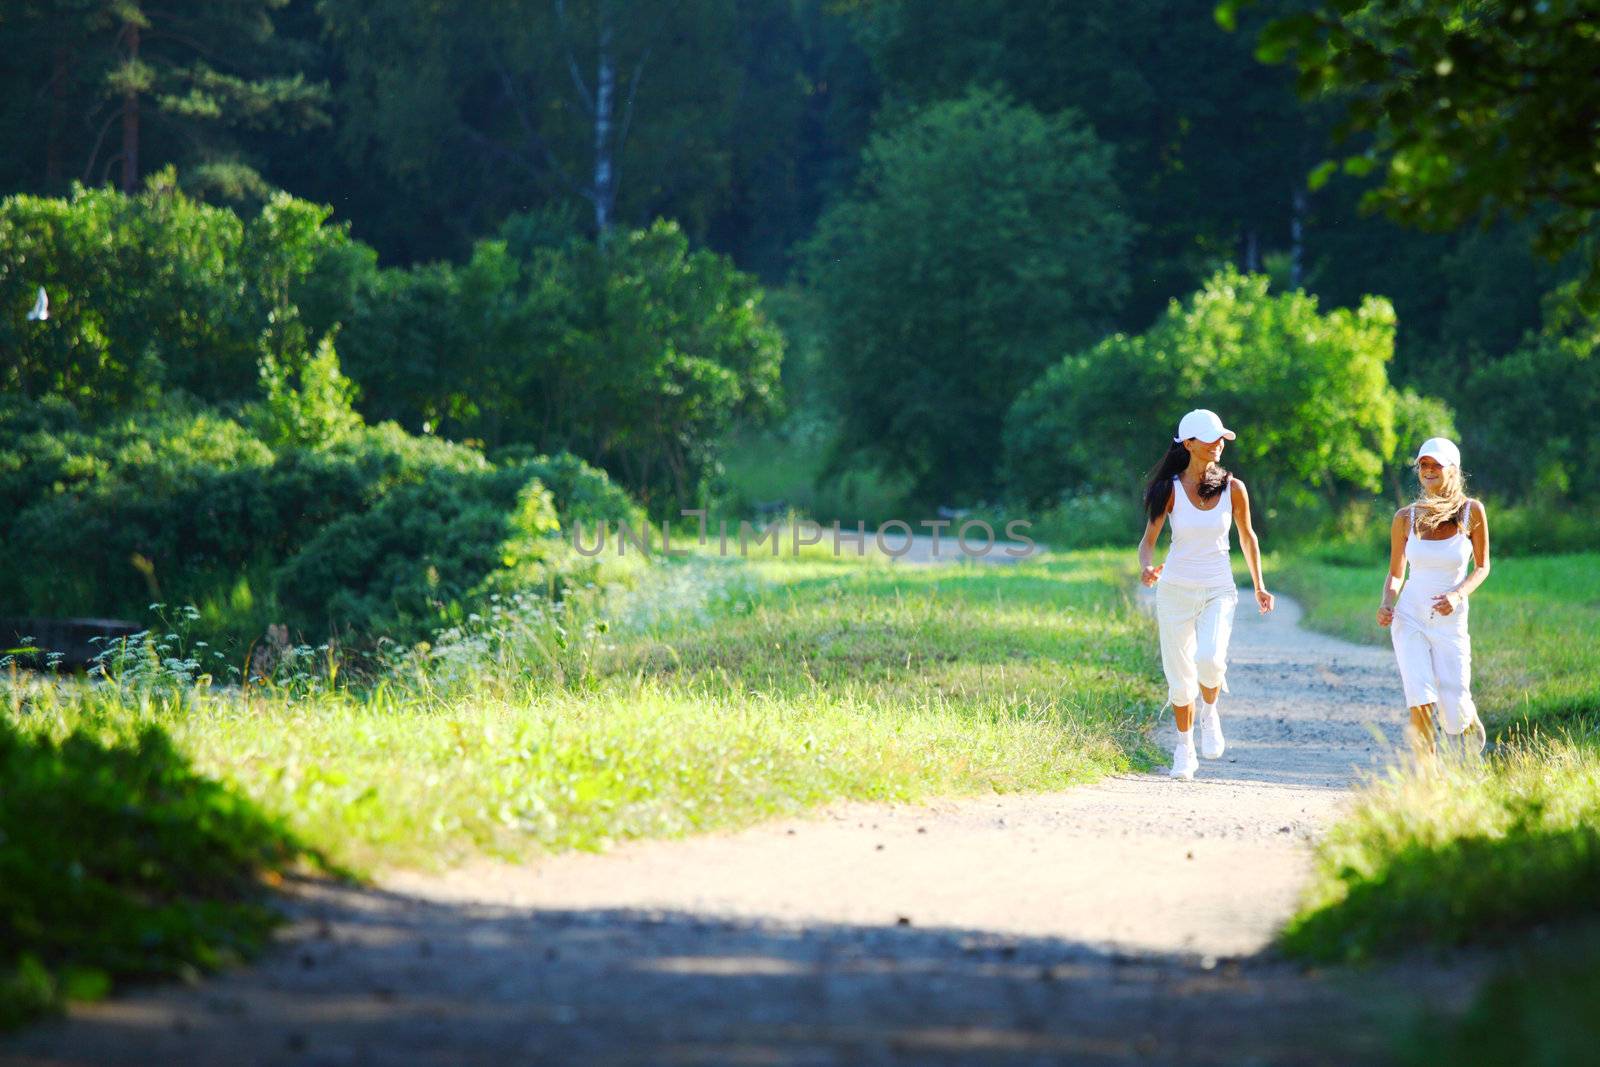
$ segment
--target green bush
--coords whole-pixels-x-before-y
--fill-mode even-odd
[[[501,239],[480,241],[467,263],[382,272],[363,290],[341,336],[341,349],[364,394],[360,407],[369,418],[394,418],[409,429],[480,442],[491,450],[536,440],[542,450],[566,449],[602,465],[659,516],[676,517],[677,510],[704,500],[724,436],[736,417],[761,421],[776,408],[783,338],[762,313],[760,287],[722,255],[691,248],[683,231],[668,221],[598,242],[529,243],[513,219]]]
[[[0,715],[0,931],[0,1029],[69,998],[101,996],[114,980],[138,976],[175,976],[193,968],[208,969],[260,949],[278,917],[264,903],[261,877],[295,863],[301,851],[286,830],[234,791],[195,772],[158,726],[146,726],[138,735],[107,741],[81,729],[60,741],[24,732]]]
[[[307,330],[321,336],[348,310],[357,279],[374,268],[371,252],[350,241],[344,228],[325,225],[332,211],[279,193],[248,223],[229,210],[196,202],[178,190],[170,170],[152,177],[145,192],[131,197],[112,190],[75,188],[65,200],[16,195],[0,202],[0,307],[29,308],[39,286],[48,291],[51,313],[48,322],[26,322],[19,313],[0,315],[0,349],[9,354],[0,372],[0,390],[27,398],[57,396],[84,410],[102,413],[149,405],[170,389],[217,401],[242,400],[255,394],[260,341],[274,314],[304,305]]]
[[[548,488],[553,498],[561,526],[565,530],[571,530],[575,523],[581,523],[586,531],[591,530],[601,521],[616,523],[626,520],[635,530],[643,526],[645,519],[642,511],[625,490],[610,479],[608,475],[571,453],[561,452],[546,456],[537,455],[530,446],[513,446],[496,453],[494,460],[503,470],[519,472],[513,477],[536,480]]]
[[[1114,545],[1133,546],[1144,527],[1138,501],[1131,493],[1098,492],[1066,496],[1053,506],[1032,517],[1034,526],[1027,531],[1030,537],[1053,550],[1088,548]]]
[[[484,590],[487,579],[503,569],[512,569],[521,585],[543,585],[541,567],[562,552],[555,506],[547,491],[535,479],[516,489],[509,478],[485,477],[472,479],[434,480],[395,488],[368,512],[343,516],[322,529],[276,573],[280,600],[298,619],[319,621],[319,632],[367,631],[377,628],[394,637],[416,638],[463,617],[462,603]]]

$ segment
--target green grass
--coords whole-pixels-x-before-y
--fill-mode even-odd
[[[317,671],[289,672],[268,688],[213,689],[148,656],[101,685],[23,677],[6,684],[0,719],[42,767],[63,752],[97,752],[110,769],[73,771],[115,784],[152,761],[179,786],[155,793],[128,783],[120,815],[105,824],[131,843],[119,852],[137,873],[144,843],[163,885],[193,887],[174,896],[172,953],[150,957],[152,974],[210,962],[229,947],[245,952],[263,930],[229,902],[251,878],[307,848],[339,868],[440,867],[477,855],[512,857],[746,824],[842,798],[905,801],[931,796],[1057,788],[1151,761],[1143,729],[1161,706],[1152,628],[1133,604],[1130,553],[1088,553],[1008,567],[962,565],[932,569],[835,559],[814,548],[800,559],[743,563],[703,557],[647,569],[634,590],[607,588],[557,609],[535,598],[506,603],[428,646],[398,654],[380,682],[357,689],[332,685]],[[0,903],[40,907],[100,839],[20,835],[1,850],[28,878],[0,888]],[[145,936],[151,924],[115,910],[43,924],[78,939],[68,961],[114,977],[131,972],[126,938]],[[100,817],[100,797],[64,779],[22,798],[3,780],[10,827],[42,812],[63,833]],[[26,1006],[28,963],[0,1001]],[[154,841],[124,822],[153,819],[166,835]]]
[[[1486,766],[1474,767],[1468,760],[1446,761],[1444,773],[1432,778],[1401,772],[1366,788],[1353,812],[1318,843],[1314,878],[1301,908],[1281,934],[1281,945],[1293,955],[1320,960],[1359,960],[1420,945],[1451,945],[1500,940],[1540,923],[1594,915],[1600,896],[1600,746],[1569,741],[1513,742]]]
[[[1149,627],[1130,602],[1128,564],[1114,555],[1091,555],[1015,568],[914,569],[816,559],[732,566],[700,562],[664,569],[656,587],[611,610],[642,620],[602,634],[572,619],[564,649],[502,648],[496,660],[474,646],[459,664],[435,662],[421,682],[399,679],[374,691],[269,699],[154,703],[147,712],[204,771],[231,783],[282,817],[303,840],[351,866],[442,865],[475,853],[516,856],[543,849],[597,848],[619,838],[674,835],[797,811],[834,798],[902,800],[937,794],[1051,788],[1126,767],[1141,753],[1141,725],[1160,707]],[[56,713],[62,726],[130,714],[120,707],[95,711],[79,696]]]

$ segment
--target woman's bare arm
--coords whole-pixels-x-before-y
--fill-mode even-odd
[[[1248,491],[1244,483],[1236,477],[1230,480],[1233,515],[1239,534],[1240,545],[1251,576],[1259,609],[1264,614],[1272,610],[1275,605],[1275,597],[1265,588],[1260,555],[1259,540],[1253,528]]]
[[[1448,615],[1487,579],[1491,568],[1486,511],[1480,501],[1473,500],[1469,502],[1470,516],[1470,526],[1469,537],[1473,547],[1474,567],[1460,585],[1434,599],[1433,608],[1441,614]]]
[[[1386,574],[1376,619],[1380,626],[1389,626],[1393,620],[1395,603],[1405,578],[1405,550],[1408,534],[1408,508],[1403,508],[1396,511],[1391,524],[1391,549],[1389,567]]]
[[[1141,581],[1146,586],[1153,586],[1159,578],[1162,566],[1153,565],[1153,559],[1158,537],[1167,516],[1174,502],[1169,494],[1167,505],[1161,514],[1148,522],[1143,536],[1139,544],[1138,557],[1141,568]]]

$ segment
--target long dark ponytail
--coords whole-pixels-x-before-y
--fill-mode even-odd
[[[1190,453],[1183,441],[1173,441],[1160,461],[1151,469],[1143,496],[1144,508],[1149,521],[1154,521],[1166,512],[1172,492],[1172,480],[1189,467]],[[1220,495],[1229,484],[1231,473],[1213,463],[1207,469],[1198,488],[1201,500],[1207,500]]]

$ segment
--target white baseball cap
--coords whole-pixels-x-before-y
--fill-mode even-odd
[[[1449,439],[1442,437],[1434,437],[1427,440],[1421,445],[1413,462],[1418,462],[1425,456],[1430,456],[1438,461],[1442,466],[1455,466],[1459,469],[1461,458],[1459,448]]]
[[[1236,438],[1235,433],[1224,426],[1219,416],[1207,409],[1196,409],[1187,413],[1180,422],[1177,434],[1174,438],[1175,443],[1192,437],[1209,443],[1223,437],[1232,440]]]

